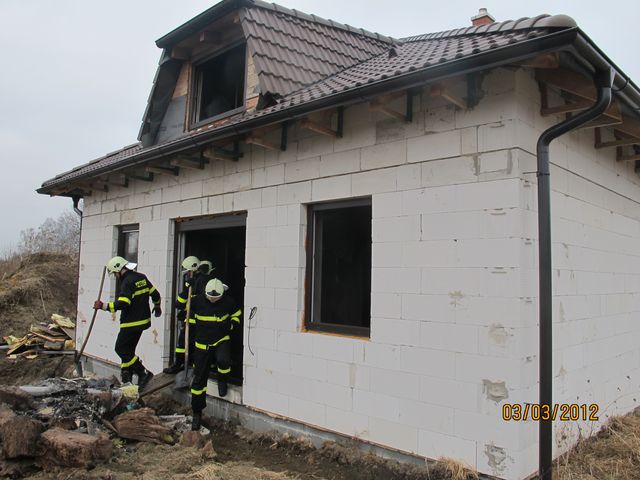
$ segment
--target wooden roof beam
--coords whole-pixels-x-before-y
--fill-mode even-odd
[[[636,161],[640,161],[640,154],[634,154],[630,155],[620,155],[615,158],[619,162]]]
[[[173,47],[170,55],[172,59],[176,60],[180,60],[184,61],[189,60],[191,54],[190,50],[184,47]]]
[[[392,108],[388,106],[388,103],[400,97],[405,95],[405,92],[399,92],[399,94],[393,95],[387,95],[379,97],[370,101],[369,106],[369,111],[379,112],[391,117],[405,122],[409,122],[411,121],[409,113],[403,113]],[[406,93],[408,96],[409,94],[407,91]]]
[[[606,141],[602,141],[602,131],[599,127],[594,130],[594,148],[599,149],[614,147],[631,146],[631,145],[640,144],[640,138],[633,138],[621,133],[614,129],[614,134],[617,140]]]
[[[204,164],[209,162],[208,160],[201,158],[197,157],[185,156],[179,156],[179,157],[170,161],[170,165],[174,167],[178,167],[195,170],[200,170],[204,169]]]
[[[219,146],[212,146],[205,148],[202,152],[202,156],[210,160],[237,161],[243,156],[243,153],[239,151],[239,146],[238,141],[234,142],[234,146],[233,150],[226,149]]]
[[[526,67],[536,68],[551,69],[559,68],[560,64],[560,58],[558,52],[553,52],[544,54],[529,58],[518,64],[519,66]]]
[[[581,98],[595,102],[597,95],[596,89],[591,79],[565,68],[558,68],[556,69],[536,69],[535,76],[536,80],[545,84],[550,85],[572,94]]]
[[[457,107],[465,111],[468,107],[466,100],[454,94],[446,85],[441,83],[437,83],[430,86],[430,97],[440,97]]]
[[[170,167],[150,166],[145,167],[145,171],[150,173],[163,175],[167,175],[178,176],[179,174],[179,167],[175,167],[171,168]]]
[[[335,130],[306,118],[302,120],[300,124],[301,128],[312,131],[316,133],[320,134],[334,138],[338,138],[338,132]]]
[[[152,182],[154,179],[154,174],[146,171],[146,175],[142,175],[136,172],[132,172],[127,174],[128,177],[136,180],[148,182]]]
[[[265,139],[263,134],[255,132],[251,132],[245,139],[245,143],[252,145],[256,145],[269,150],[276,151],[280,151],[282,147],[276,144]]]
[[[615,130],[623,134],[631,137],[640,139],[640,120],[630,117],[622,115],[622,123],[614,128]]]
[[[108,175],[105,179],[104,177],[104,182],[108,185],[120,187],[128,188],[128,178],[123,174],[115,174],[115,179],[109,176]]]
[[[593,120],[577,128],[579,129],[590,128],[606,126],[618,125],[622,123],[622,116],[620,104],[614,100],[610,105],[605,112]]]

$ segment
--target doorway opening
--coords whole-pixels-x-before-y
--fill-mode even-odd
[[[207,260],[211,261],[214,267],[213,276],[223,281],[229,288],[225,295],[230,295],[234,299],[237,306],[243,310],[242,319],[244,319],[245,262],[246,228],[246,213],[218,216],[176,220],[176,257],[174,263],[174,281],[173,304],[181,289],[184,281],[180,266],[183,258],[193,255],[202,261]],[[243,359],[243,329],[244,321],[241,321],[241,328],[235,328],[231,333],[232,365],[229,382],[236,385],[242,385]],[[171,354],[173,358],[177,336],[177,325],[175,315],[175,309],[172,310]],[[212,379],[216,376],[215,369],[212,369]]]

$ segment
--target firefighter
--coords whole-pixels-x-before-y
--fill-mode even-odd
[[[185,336],[186,308],[189,290],[189,286],[192,286],[192,296],[196,293],[195,285],[197,280],[198,272],[198,268],[201,263],[197,256],[187,256],[181,263],[184,275],[183,280],[182,290],[178,295],[176,301],[176,318],[178,325],[178,336],[176,344],[174,362],[173,364],[163,369],[163,373],[174,374],[180,371],[184,368],[185,349]],[[193,360],[193,346],[195,335],[195,320],[192,315],[189,320],[190,326],[190,338],[189,357]]]
[[[139,389],[142,390],[153,376],[143,365],[135,350],[143,331],[149,328],[151,324],[151,313],[149,305],[150,297],[154,305],[153,312],[156,318],[163,314],[160,306],[161,300],[160,294],[144,274],[134,271],[137,265],[129,262],[123,257],[117,256],[108,261],[106,268],[108,272],[120,280],[119,290],[115,301],[109,302],[95,301],[94,308],[112,312],[121,311],[120,318],[120,328],[115,345],[115,351],[121,360],[121,378],[123,383],[131,382],[134,372],[137,376]]]
[[[205,287],[204,295],[198,295],[191,300],[197,327],[195,343],[195,360],[194,377],[191,388],[193,417],[192,430],[200,430],[201,414],[206,405],[206,393],[210,367],[213,362],[217,365],[218,391],[219,396],[224,397],[227,393],[227,381],[231,368],[231,349],[230,334],[233,327],[240,324],[241,309],[236,306],[234,300],[229,296],[224,294],[227,287],[219,279],[215,278],[208,281]]]

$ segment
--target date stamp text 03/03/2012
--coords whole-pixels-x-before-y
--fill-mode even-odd
[[[526,403],[520,404],[504,403],[502,409],[502,417],[504,421],[545,421],[549,420],[554,421],[576,421],[580,420],[585,421],[598,421],[599,406],[596,404],[552,404],[554,405]]]

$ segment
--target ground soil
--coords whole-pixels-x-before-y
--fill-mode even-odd
[[[50,323],[50,315],[54,313],[71,317],[75,322],[77,291],[77,261],[68,255],[44,253],[36,253],[15,261],[15,265],[0,265],[0,325],[0,336],[12,335],[19,336],[26,334],[30,325],[40,322]]]

